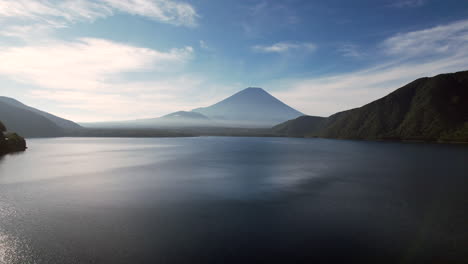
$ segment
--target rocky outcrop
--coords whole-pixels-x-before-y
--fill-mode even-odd
[[[24,138],[15,133],[12,133],[6,132],[6,127],[0,121],[0,155],[1,155],[14,152],[22,151],[26,150],[26,142]]]

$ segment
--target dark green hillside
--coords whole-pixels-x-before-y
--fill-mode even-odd
[[[6,133],[6,129],[5,125],[1,122],[0,123],[0,155],[12,152],[23,151],[26,149],[26,143],[24,139],[24,138],[15,133]]]
[[[406,85],[386,96],[362,107],[338,113],[327,118],[318,129],[316,124],[308,124],[299,119],[289,121],[274,128],[277,133],[293,136],[298,136],[287,131],[293,127],[301,127],[292,130],[303,132],[299,136],[316,136],[334,138],[357,139],[383,139],[468,142],[468,71],[440,75],[430,78],[421,78]],[[282,127],[281,131],[277,127]]]
[[[272,128],[277,133],[284,135],[296,137],[300,137],[308,134],[317,133],[321,128],[326,118],[322,117],[310,116],[302,116],[295,119],[287,121]]]

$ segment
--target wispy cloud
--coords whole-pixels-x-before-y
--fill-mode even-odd
[[[18,0],[0,0],[0,17],[7,18],[12,18],[27,21],[39,22],[43,24],[47,24],[51,26],[60,27],[64,26],[68,23],[73,23],[79,21],[85,21],[94,20],[100,17],[105,17],[112,14],[112,10],[106,5],[99,2],[83,0],[79,1],[66,0],[64,1]]]
[[[0,29],[0,36],[10,37],[15,38],[21,39],[25,41],[31,40],[32,41],[39,42],[44,36],[48,36],[52,35],[54,28],[52,28],[48,25],[36,23],[35,24],[25,25],[13,25],[5,26]]]
[[[209,47],[205,41],[203,40],[199,40],[199,45],[201,49],[203,49],[208,50],[209,48]]]
[[[182,110],[190,110],[206,103],[213,103],[221,98],[210,91],[220,87],[211,87],[207,80],[196,76],[184,75],[168,78],[153,81],[131,82],[121,82],[113,84],[105,84],[101,89],[93,90],[71,90],[49,89],[34,89],[27,95],[35,100],[40,99],[49,101],[58,109],[63,110],[60,115],[71,120],[88,122],[101,121],[123,120],[139,118],[154,118],[172,112]],[[187,95],[181,98],[181,94]]]
[[[7,19],[7,18],[31,22],[58,28],[65,27],[71,23],[83,21],[93,21],[97,19],[113,15],[118,11],[149,18],[160,22],[184,26],[196,26],[198,15],[194,7],[187,3],[170,0],[100,0],[96,1],[88,0],[0,0],[0,18]]]
[[[393,7],[402,8],[406,8],[419,7],[424,5],[427,1],[428,0],[395,0],[397,1],[393,1],[391,5]]]
[[[432,28],[416,31],[398,34],[385,40],[382,44],[382,47],[388,55],[394,55],[412,57],[424,55],[434,56],[435,55],[451,54],[468,49],[467,48],[468,42],[468,20],[464,20],[449,24],[437,26]]]
[[[345,74],[332,75],[325,77],[288,80],[275,80],[270,87],[275,87],[279,91],[273,94],[307,114],[327,116],[336,112],[364,105],[366,103],[384,96],[395,89],[415,79],[425,76],[431,76],[441,73],[468,70],[468,20],[454,23],[412,32],[401,33],[384,40],[380,46],[380,53],[386,54],[387,59],[379,65],[367,69]]]
[[[75,23],[88,22],[122,13],[140,16],[160,22],[174,25],[191,27],[196,26],[199,16],[194,7],[186,2],[171,0],[13,0],[0,0],[0,35],[25,40],[21,45],[10,45],[5,41],[0,50],[0,75],[5,79],[9,79],[29,87],[24,93],[26,97],[47,100],[66,117],[75,120],[91,121],[141,117],[153,117],[172,111],[198,106],[191,103],[201,97],[196,92],[199,87],[208,87],[207,83],[201,84],[200,77],[187,75],[182,72],[186,64],[192,60],[194,51],[190,46],[162,50],[158,50],[97,38],[80,38],[65,41],[53,36],[57,29],[71,26]],[[153,76],[145,78],[143,82],[130,78],[137,73]],[[176,98],[181,93],[190,95],[187,99]]]
[[[347,43],[349,44],[345,44],[341,45],[338,49],[338,52],[344,56],[344,57],[348,57],[359,58],[364,56],[364,53],[360,51],[357,45],[351,44]]]
[[[244,7],[245,13],[246,15],[239,24],[247,36],[253,38],[258,38],[263,35],[267,28],[269,33],[273,30],[283,28],[291,28],[298,24],[301,20],[300,16],[296,13],[298,12],[287,3],[288,2],[278,1],[259,0],[261,1],[249,1]],[[270,26],[274,23],[275,27]]]
[[[172,66],[181,64],[189,60],[193,51],[192,47],[186,47],[179,49],[174,49],[164,52],[119,43],[101,39],[83,38],[75,42],[53,41],[38,45],[33,45],[5,48],[0,51],[0,74],[18,81],[29,83],[49,88],[82,90],[89,89],[97,89],[103,86],[108,78],[120,73],[149,70],[156,71],[163,71]]]
[[[170,0],[101,0],[110,6],[126,13],[148,17],[158,21],[177,25],[194,26],[197,24],[197,19],[199,16],[193,6],[187,3],[177,2]]]
[[[312,52],[316,50],[316,45],[312,43],[304,43],[284,42],[280,42],[270,45],[256,45],[252,47],[252,50],[256,52],[265,53],[284,53],[295,50],[298,51],[308,52]]]
[[[43,98],[53,101],[53,105],[69,110],[74,108],[82,110],[78,116],[63,115],[78,120],[96,120],[95,114],[99,112],[99,120],[108,117],[113,119],[126,116],[141,117],[150,114],[158,115],[169,109],[175,110],[174,106],[180,106],[175,99],[177,94],[183,92],[188,93],[186,89],[192,89],[200,82],[194,77],[181,77],[178,73],[182,71],[185,64],[191,60],[193,52],[192,47],[186,47],[161,51],[95,38],[82,38],[75,41],[63,41],[51,40],[45,43],[0,49],[0,75],[24,84],[31,85],[36,88],[26,93],[30,96]],[[151,79],[144,81],[132,81],[122,77],[124,73],[149,72],[166,76],[158,79]],[[89,115],[84,114],[89,110]]]

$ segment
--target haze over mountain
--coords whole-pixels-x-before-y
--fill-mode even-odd
[[[4,97],[0,97],[0,122],[4,123],[9,132],[15,132],[27,138],[36,137],[60,137],[64,136],[79,137],[170,137],[191,136],[191,134],[175,131],[171,131],[160,129],[146,129],[136,126],[130,128],[112,129],[90,129],[84,128],[73,122],[56,116],[46,112],[27,106],[12,98]]]
[[[284,121],[303,115],[303,114],[280,101],[261,88],[255,88],[249,87],[213,105],[206,107],[198,108],[191,111],[179,111],[157,118],[123,121],[108,122],[88,123],[81,123],[86,127],[104,127],[108,128],[125,127],[143,127],[147,128],[156,127],[231,127],[256,128],[267,128]]]
[[[448,141],[468,142],[468,71],[447,74],[443,74],[430,78],[420,78],[400,88],[386,96],[361,107],[337,113],[327,118],[304,116],[286,122],[274,127],[273,130],[280,135],[292,136],[321,137],[353,139],[386,139],[409,140]]]
[[[31,111],[36,113],[50,120],[56,124],[58,126],[64,129],[77,129],[81,128],[81,126],[74,122],[54,115],[35,108],[26,105],[13,98],[2,96],[0,96],[0,102],[2,102],[10,105],[16,107]]]
[[[185,135],[188,131],[190,135],[267,135],[310,137],[320,137],[354,139],[378,139],[446,141],[468,142],[468,71],[449,74],[443,74],[430,78],[421,78],[402,87],[382,98],[361,107],[337,113],[329,117],[303,116],[297,117],[302,114],[283,103],[260,88],[247,88],[211,106],[190,111],[179,111],[157,118],[128,121],[91,124],[87,127],[108,128],[107,130],[95,130],[85,129],[73,122],[25,105],[11,98],[0,96],[0,118],[8,128],[26,137],[81,136],[97,135],[102,136],[131,135],[147,136]],[[275,126],[271,130],[259,129],[275,124],[276,120],[284,120],[291,117],[295,118]]]
[[[79,123],[83,126],[89,128],[173,128],[196,127],[202,126],[206,127],[215,126],[216,124],[212,122],[209,118],[199,113],[184,111],[178,111],[160,117],[154,118],[140,119],[134,120],[112,121],[106,122],[84,123]]]
[[[73,122],[26,105],[12,98],[0,96],[0,118],[9,130],[17,132],[21,135],[27,137],[52,137],[65,135],[69,131],[79,129],[82,127]]]
[[[194,112],[183,111],[179,111],[166,115],[159,118],[159,121],[161,124],[177,126],[183,125],[181,126],[210,126],[214,125],[212,121],[209,118],[202,114]]]
[[[233,126],[258,127],[270,126],[289,119],[295,118],[303,114],[277,99],[261,88],[249,87],[213,105],[192,110],[192,112],[200,113],[222,124]]]
[[[207,117],[199,113],[184,111],[176,111],[178,112],[171,113],[158,118],[143,119],[127,121],[119,122],[109,122],[110,125],[114,127],[133,127],[156,128],[178,128],[204,126],[214,126],[215,124]],[[98,124],[94,124],[95,127],[99,127],[101,123],[96,123]]]
[[[50,120],[34,112],[2,102],[0,102],[0,119],[10,131],[14,131],[25,137],[49,137],[62,136],[64,133],[63,129],[62,129]]]

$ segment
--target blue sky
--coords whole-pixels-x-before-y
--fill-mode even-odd
[[[336,112],[359,106],[385,95],[413,79],[448,72],[468,70],[468,0],[358,0],[354,1],[236,0],[188,0],[184,1],[156,0],[0,0],[0,94],[13,97],[27,104],[75,121],[103,121],[155,117],[179,110],[189,110],[214,103],[246,87],[255,86],[262,87],[286,103],[306,114],[327,116]]]

